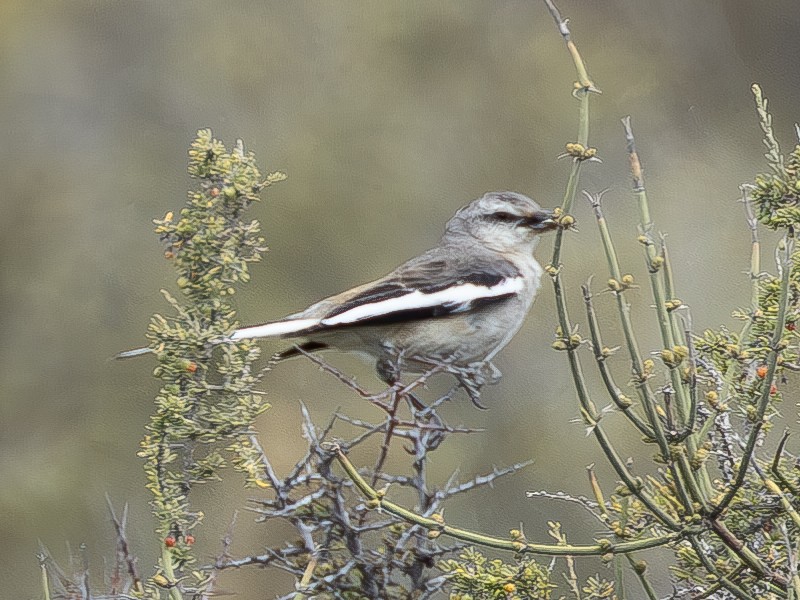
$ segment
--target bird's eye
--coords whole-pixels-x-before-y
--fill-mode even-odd
[[[505,212],[497,212],[490,215],[491,219],[497,222],[510,223],[517,223],[522,219],[517,215]]]

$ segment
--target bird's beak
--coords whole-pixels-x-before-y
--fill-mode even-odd
[[[536,214],[534,219],[531,219],[532,223],[531,228],[537,231],[548,231],[558,227],[558,222],[556,221],[554,212],[549,210],[541,210]]]

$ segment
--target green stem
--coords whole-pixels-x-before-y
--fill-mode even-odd
[[[162,543],[161,561],[165,576],[171,586],[169,590],[169,595],[171,600],[183,600],[182,595],[178,587],[178,584],[172,560],[172,553],[168,547]]]
[[[652,586],[645,576],[645,569],[642,565],[638,564],[632,553],[629,553],[625,555],[632,569],[636,575],[648,599],[649,600],[657,600],[657,596]]]
[[[655,434],[651,426],[642,419],[633,409],[629,401],[623,401],[621,390],[614,382],[607,363],[607,358],[602,351],[604,347],[600,335],[599,326],[590,290],[587,285],[582,287],[587,313],[590,335],[597,365],[608,393],[614,403],[640,432],[647,437],[655,439]]]
[[[662,235],[660,240],[661,248],[661,255],[664,260],[663,270],[664,276],[665,296],[667,301],[676,299],[673,271],[665,237]],[[684,330],[679,322],[677,314],[674,309],[668,312],[673,338],[678,345],[686,345],[686,336]]]
[[[680,475],[681,479],[685,484],[691,499],[700,505],[701,509],[706,509],[707,505],[702,493],[699,488],[688,459],[683,449],[685,447],[678,447],[678,459],[672,459],[671,464],[677,461],[677,471]],[[688,514],[694,514],[694,505],[687,509]]]
[[[43,594],[44,600],[50,600],[50,591],[49,580],[46,567],[45,560],[40,560],[41,576],[41,581],[43,590]]]
[[[715,517],[707,520],[710,528],[716,535],[738,558],[743,563],[757,574],[759,578],[767,582],[771,585],[778,584],[781,592],[785,592],[788,586],[788,582],[785,577],[771,572],[769,569],[751,549],[731,532],[724,522]]]
[[[622,561],[620,556],[614,557],[615,579],[615,589],[618,600],[625,600],[624,573]]]
[[[642,503],[668,527],[677,531],[680,527],[677,521],[661,508],[655,502],[644,490],[641,481],[634,478],[627,467],[614,448],[600,423],[596,408],[590,398],[580,362],[577,355],[577,348],[568,344],[567,355],[573,380],[585,420],[597,439],[602,451],[625,485]],[[562,331],[570,331],[570,324],[560,274],[556,273],[553,277],[556,299],[556,306]]]
[[[689,372],[689,397],[690,401],[689,410],[689,421],[685,424],[684,429],[672,438],[675,442],[681,442],[685,440],[694,433],[698,412],[697,397],[698,390],[696,354],[692,338],[691,331],[687,328],[684,332],[684,339],[688,350]],[[706,439],[701,436],[696,439]],[[707,419],[707,421],[712,421],[712,419]]]
[[[565,42],[568,50],[572,58],[577,72],[578,82],[580,86],[588,91],[599,92],[595,87],[589,76],[583,60],[577,48],[572,40],[567,20],[563,19],[558,9],[555,5],[552,0],[544,0],[549,11],[554,19]]]
[[[641,163],[635,145],[635,141],[630,122],[630,117],[626,117],[623,122],[632,172],[634,195],[638,201],[642,234],[648,240],[645,244],[645,256],[650,276],[651,290],[662,339],[663,347],[667,350],[672,350],[676,344],[669,313],[666,306],[665,284],[660,274],[664,261],[663,257],[658,255],[655,245],[650,237],[653,227],[642,171]],[[690,420],[689,413],[692,403],[685,385],[682,380],[679,365],[667,366],[671,383],[676,395],[678,414],[682,429]],[[713,487],[705,467],[701,466],[693,476],[697,478],[705,500],[711,496]],[[697,451],[697,441],[695,435],[690,435],[684,442],[691,460]]]
[[[767,372],[764,378],[762,391],[757,403],[755,421],[748,436],[738,470],[735,477],[726,494],[713,511],[712,516],[720,515],[728,506],[744,482],[760,431],[763,427],[765,414],[770,400],[771,386],[774,379],[783,331],[785,326],[787,309],[789,298],[789,284],[792,266],[792,241],[787,236],[784,240],[784,259],[781,266],[782,270],[780,293],[778,303],[778,311],[774,330],[770,345],[770,350],[766,359]]]
[[[685,509],[686,514],[692,515],[694,511],[693,503],[686,492],[685,486],[695,486],[693,481],[683,481],[687,476],[693,480],[692,471],[687,469],[677,470],[671,460],[669,444],[656,408],[656,400],[648,385],[638,344],[633,328],[629,305],[624,297],[624,292],[629,283],[624,281],[610,231],[601,207],[601,195],[590,197],[612,280],[610,285],[615,297],[636,384],[637,393],[645,412],[649,425],[649,436],[656,440],[663,461],[670,465],[677,492]],[[592,331],[592,319],[590,314],[590,334]],[[587,299],[587,291],[584,287],[584,298]]]
[[[675,531],[681,530],[679,523],[656,503],[642,488],[642,483],[634,478],[614,448],[599,423],[596,408],[590,398],[575,347],[569,343],[567,353],[571,372],[583,413],[605,455],[623,482],[640,501],[666,526]],[[588,148],[589,122],[589,103],[590,93],[596,90],[586,74],[585,66],[571,38],[567,25],[551,0],[545,1],[565,40],[576,67],[581,86],[574,92],[580,103],[578,137],[577,142],[583,146]],[[560,259],[564,229],[558,229],[554,246],[553,258],[547,270],[553,279],[559,323],[563,336],[569,338],[571,329],[563,286],[560,274]],[[579,158],[574,158],[561,209],[563,214],[567,214],[573,205],[577,189],[582,162]]]
[[[364,479],[338,446],[333,445],[330,449],[348,476],[359,490],[368,500],[368,506],[384,511],[410,523],[416,524],[434,533],[433,537],[443,534],[465,542],[478,544],[482,546],[522,553],[556,556],[598,556],[608,554],[623,554],[639,550],[667,545],[683,536],[685,532],[682,530],[667,534],[627,542],[615,543],[605,539],[595,545],[562,545],[536,544],[518,540],[512,540],[494,537],[447,525],[442,518],[425,517],[385,499],[384,494],[376,490]]]
[[[577,143],[588,148],[589,126],[589,97],[591,92],[600,93],[589,77],[585,64],[577,48],[571,38],[567,20],[563,19],[559,11],[552,0],[544,0],[566,44],[577,73],[579,86],[573,94],[579,99],[579,121],[577,139]],[[579,158],[574,158],[562,206],[562,214],[568,214],[571,209],[576,194],[580,171],[583,160]],[[564,229],[559,229],[556,235],[553,257],[551,264],[555,269],[559,268],[561,247]]]
[[[630,308],[624,297],[624,286],[617,256],[607,223],[603,214],[599,196],[591,199],[609,268],[609,272],[615,283],[614,293],[634,376],[637,382],[636,389],[643,406],[655,439],[658,443],[663,460],[667,461],[670,455],[668,446],[661,422],[655,410],[655,399],[648,385],[643,366],[643,362],[634,331],[630,313]]]
[[[738,341],[740,349],[744,349],[749,344],[751,331],[754,318],[759,306],[759,284],[761,268],[761,256],[760,243],[758,235],[758,222],[754,214],[751,200],[746,188],[742,188],[742,200],[745,210],[746,220],[751,233],[751,251],[749,276],[751,285],[750,317],[740,331]],[[739,364],[736,360],[732,360],[725,373],[720,396],[721,401],[729,403],[730,389],[739,370]],[[699,439],[703,439],[713,424],[713,420],[709,419],[700,432]]]
[[[800,496],[800,489],[796,485],[789,481],[787,477],[780,471],[780,462],[789,434],[788,430],[783,432],[784,433],[777,447],[770,470],[779,482],[794,496]]]
[[[693,535],[688,538],[694,549],[696,554],[708,572],[716,578],[716,583],[741,600],[753,600],[752,595],[747,592],[727,577],[721,574],[714,563],[709,557],[706,550],[702,546],[696,536]]]
[[[572,166],[566,188],[563,202],[561,208],[561,215],[567,215],[571,209],[576,194],[582,162],[581,160],[575,159]],[[560,228],[556,233],[553,255],[551,262],[551,266],[555,268],[560,268],[561,252],[564,229]],[[584,95],[581,100],[581,104],[588,104],[588,95]]]
[[[751,459],[753,468],[759,476],[767,489],[772,493],[778,496],[779,500],[796,527],[800,528],[800,515],[786,496],[780,486],[773,480],[768,477],[755,459]],[[784,437],[780,441],[779,452],[782,452],[782,448],[787,438],[788,433],[784,433]],[[773,461],[773,471],[777,471],[777,465]],[[775,456],[779,459],[780,453]]]

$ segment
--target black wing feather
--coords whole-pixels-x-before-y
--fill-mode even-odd
[[[323,320],[342,314],[360,306],[400,297],[419,291],[425,294],[432,294],[456,285],[471,284],[492,287],[507,279],[522,276],[516,266],[505,260],[498,260],[497,255],[481,254],[466,256],[463,250],[448,248],[440,248],[430,251],[404,264],[374,286],[360,293],[334,308],[323,316]],[[498,302],[506,301],[516,294],[510,293],[474,300],[467,308],[460,304],[444,303],[435,306],[397,310],[386,314],[365,318],[356,322],[312,327],[304,334],[347,327],[387,325],[433,318],[444,317],[467,310],[473,310]]]

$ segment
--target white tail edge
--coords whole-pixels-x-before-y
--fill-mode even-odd
[[[151,348],[144,347],[121,352],[114,356],[115,359],[125,359],[147,354],[152,352]]]
[[[231,340],[271,337],[278,337],[288,335],[295,334],[321,323],[319,319],[294,319],[269,323],[240,329],[234,332],[231,336]]]

